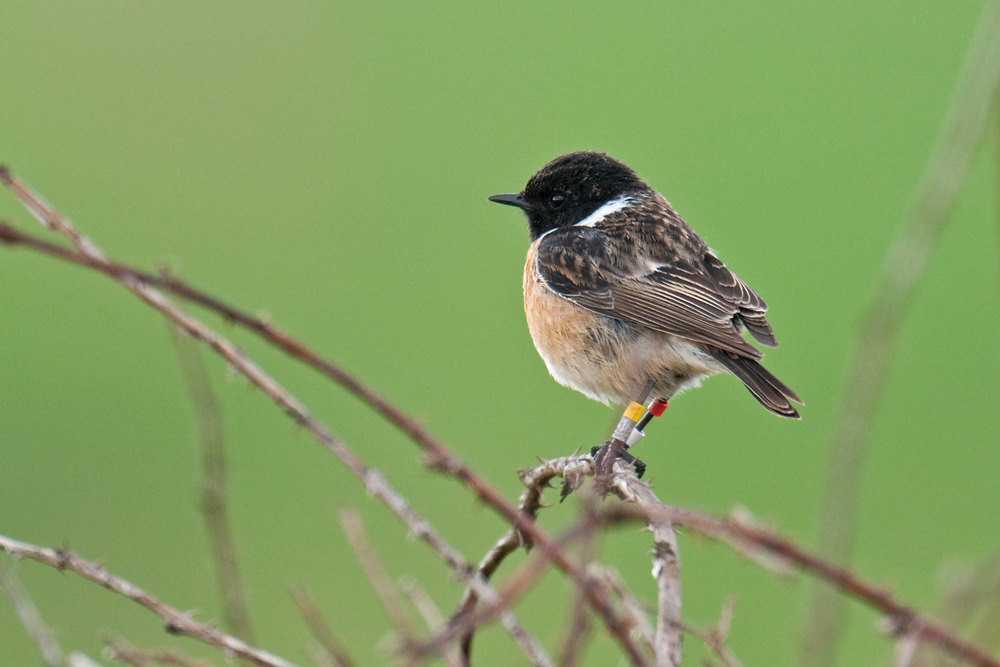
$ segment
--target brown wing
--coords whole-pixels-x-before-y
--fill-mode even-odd
[[[647,241],[613,233],[597,227],[574,227],[554,230],[542,239],[538,248],[538,271],[549,287],[562,296],[592,311],[725,350],[742,357],[759,360],[763,355],[743,339],[740,331],[744,325],[760,343],[775,345],[773,334],[764,317],[767,305],[705,248],[701,259],[691,253],[698,246],[685,248],[685,257],[660,252],[658,259],[634,259],[636,242]],[[649,242],[639,244],[649,250]],[[655,243],[654,248],[668,247]]]

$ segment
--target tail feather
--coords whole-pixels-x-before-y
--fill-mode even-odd
[[[758,343],[771,347],[777,347],[777,342],[770,327],[763,314],[755,312],[742,312],[737,316],[742,323]]]
[[[790,399],[800,404],[804,404],[797,394],[779,380],[756,361],[748,358],[736,356],[721,350],[711,352],[712,356],[718,361],[729,371],[741,380],[758,401],[767,409],[773,413],[781,416],[799,419],[800,415],[790,403]]]

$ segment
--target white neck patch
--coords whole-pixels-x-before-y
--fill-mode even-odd
[[[610,215],[623,209],[629,206],[633,201],[632,197],[625,196],[609,201],[601,206],[588,216],[574,225],[575,226],[593,227]]]

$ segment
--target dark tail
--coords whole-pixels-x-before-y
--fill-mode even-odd
[[[735,356],[722,350],[713,350],[710,354],[728,370],[742,381],[747,388],[764,407],[773,413],[781,416],[799,419],[800,415],[790,403],[789,399],[801,404],[805,403],[789,388],[755,360],[744,357]]]

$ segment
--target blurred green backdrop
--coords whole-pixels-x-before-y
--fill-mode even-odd
[[[392,3],[7,2],[0,9],[0,157],[114,257],[152,269],[163,263],[198,286],[274,321],[346,366],[422,421],[513,499],[519,491],[515,470],[602,440],[616,415],[551,380],[530,343],[521,307],[520,278],[528,238],[521,215],[485,201],[491,193],[517,191],[537,168],[560,153],[582,149],[607,150],[661,190],[723,258],[768,301],[781,348],[768,353],[767,365],[809,403],[799,424],[772,417],[732,378],[717,378],[678,399],[640,448],[662,499],[722,513],[742,504],[804,544],[813,544],[830,433],[858,329],[889,241],[907,212],[981,7],[980,2],[706,3]],[[48,545],[67,545],[205,620],[220,614],[198,503],[199,469],[194,418],[162,318],[105,278],[23,250],[0,249],[0,534]],[[936,603],[942,562],[980,562],[1000,544],[1000,493],[997,214],[993,152],[984,149],[924,277],[896,351],[864,478],[856,569],[926,610]],[[336,508],[358,506],[392,575],[419,578],[447,613],[462,589],[330,456],[212,357],[206,361],[225,410],[233,520],[260,645],[303,663],[308,634],[287,593],[291,582],[304,582],[361,665],[388,662],[378,646],[389,626],[339,530]],[[406,495],[473,561],[493,543],[505,526],[458,485],[420,468],[417,449],[341,390],[207,314]],[[723,548],[684,537],[682,543],[685,618],[709,625],[730,593],[739,596],[730,644],[747,666],[792,664],[806,600],[804,581],[781,582]],[[108,632],[151,647],[168,643],[156,618],[86,582],[26,562],[17,568],[64,646],[97,655]],[[569,613],[564,580],[551,575],[516,611],[549,647],[557,646]],[[646,535],[627,528],[604,540],[603,553],[639,592],[652,599]],[[885,665],[892,647],[872,630],[876,616],[856,605],[841,665]],[[0,603],[0,648],[8,665],[41,662],[6,602]],[[476,643],[484,664],[523,664],[506,635],[493,627]],[[0,216],[29,231],[40,230],[8,192],[1,192]],[[587,664],[615,664],[618,648],[603,635],[588,648]],[[571,506],[547,510],[542,524],[554,530],[571,516]],[[703,649],[687,639],[688,661],[696,665]],[[174,644],[205,655],[192,641]]]

